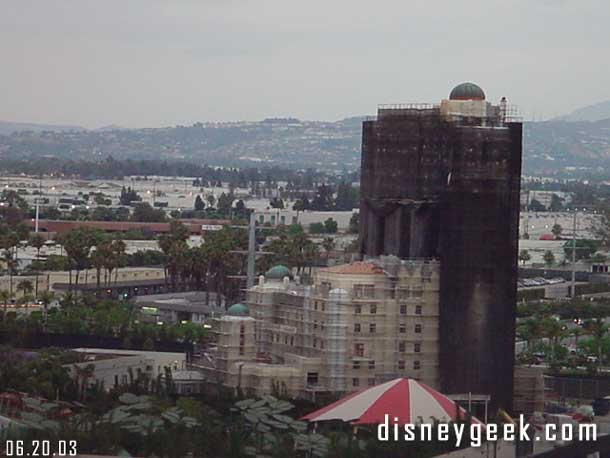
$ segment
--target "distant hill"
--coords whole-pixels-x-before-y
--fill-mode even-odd
[[[11,135],[0,135],[0,160],[36,160],[42,156],[87,161],[111,156],[116,159],[136,161],[150,159],[172,162],[184,161],[219,166],[311,168],[330,171],[357,170],[360,166],[362,123],[367,117],[356,116],[333,122],[299,120],[295,118],[271,118],[258,122],[198,123],[188,126],[139,129],[123,129],[113,126],[97,130],[63,131],[46,134],[39,131],[19,131]],[[523,154],[523,172],[527,175],[572,178],[610,179],[610,118],[593,122],[556,120],[524,123]]]
[[[0,121],[0,135],[9,135],[15,132],[33,131],[34,132],[53,131],[57,132],[76,131],[82,131],[87,129],[79,126],[57,125],[26,123],[21,123]]]
[[[570,113],[553,119],[553,121],[566,121],[570,122],[587,121],[593,122],[606,119],[610,119],[610,100],[580,108]]]
[[[107,125],[109,126],[105,126],[98,128],[94,129],[95,131],[100,132],[112,131],[119,130],[125,130],[126,128],[116,125]]]

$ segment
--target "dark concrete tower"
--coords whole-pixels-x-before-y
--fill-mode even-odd
[[[360,223],[361,251],[364,256],[395,255],[401,258],[435,258],[441,260],[440,323],[440,358],[441,390],[447,393],[491,394],[493,405],[510,409],[512,405],[519,207],[522,141],[522,124],[509,116],[505,99],[498,107],[486,102],[484,93],[477,85],[466,83],[455,88],[448,99],[437,105],[401,105],[380,107],[376,120],[363,122],[363,136]]]

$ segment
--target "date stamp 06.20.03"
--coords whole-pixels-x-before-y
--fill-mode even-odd
[[[69,457],[78,455],[77,448],[78,450],[77,441],[71,440],[32,440],[28,441],[20,440],[5,440],[0,442],[0,456],[5,457]]]

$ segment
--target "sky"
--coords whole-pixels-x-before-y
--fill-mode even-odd
[[[113,125],[128,127],[154,127],[212,121],[236,121],[292,116],[309,120],[337,120],[350,116],[374,114],[379,104],[416,102],[435,103],[447,97],[452,87],[463,81],[474,81],[484,89],[490,102],[505,96],[518,107],[525,119],[542,119],[560,115],[580,107],[610,99],[610,2],[604,0],[109,0],[0,0],[0,121],[80,125],[89,128]]]

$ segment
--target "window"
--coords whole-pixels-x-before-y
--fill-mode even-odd
[[[363,357],[364,355],[364,344],[362,343],[356,343],[354,346],[354,354],[359,357]]]
[[[321,306],[321,310],[324,311],[325,311],[325,302],[322,302]]]
[[[352,380],[352,384],[354,387],[358,387],[359,385],[359,378],[353,378]]]
[[[370,361],[369,361],[368,365],[369,369],[375,369],[375,362],[376,361],[372,360]]]
[[[293,346],[294,346],[294,337],[290,337],[290,345]]]
[[[421,298],[423,295],[423,289],[420,287],[414,287],[411,291],[411,296],[415,298]]]
[[[415,308],[415,314],[420,315],[422,314],[422,305],[416,305]]]
[[[415,327],[415,333],[421,333],[422,331],[422,325],[420,324],[416,324]]]
[[[403,304],[401,305],[400,306],[400,314],[402,315],[406,315],[407,313],[407,305]]]
[[[399,297],[400,299],[404,299],[409,297],[409,289],[407,288],[400,288],[399,291]]]
[[[321,341],[320,342],[320,348],[323,349],[325,348],[325,345],[323,340]]]
[[[317,320],[314,320],[314,324],[313,328],[316,329],[318,328],[318,324]]]
[[[313,348],[317,348],[317,340],[315,337],[313,340]]]
[[[369,332],[371,333],[375,333],[376,331],[376,323],[370,323],[369,326]]]
[[[377,305],[373,304],[371,304],[370,307],[370,314],[376,314],[377,310]]]
[[[421,344],[419,343],[415,343],[414,346],[414,352],[417,353],[421,352]]]
[[[360,361],[356,360],[354,360],[353,363],[353,369],[360,369]]]
[[[314,301],[314,310],[318,310],[318,301]]]
[[[356,333],[360,333],[361,329],[361,324],[359,323],[355,323],[354,326],[354,332]]]
[[[375,384],[375,378],[368,378],[368,386],[374,386]]]
[[[413,364],[413,369],[416,370],[420,370],[421,368],[421,366],[420,361],[414,361]]]
[[[318,373],[316,372],[308,372],[307,375],[307,385],[317,385],[318,383]]]
[[[362,310],[360,305],[356,305],[354,311],[355,309],[355,314],[361,314]]]
[[[399,362],[398,360],[398,369],[405,369],[405,361],[400,360]]]
[[[405,352],[406,348],[406,345],[404,341],[400,341],[402,342],[399,342],[399,352]]]
[[[354,285],[354,296],[357,298],[370,298],[374,297],[374,285],[364,284],[358,284]]]
[[[399,333],[406,333],[406,325],[404,323],[400,323],[402,324],[399,324]]]

